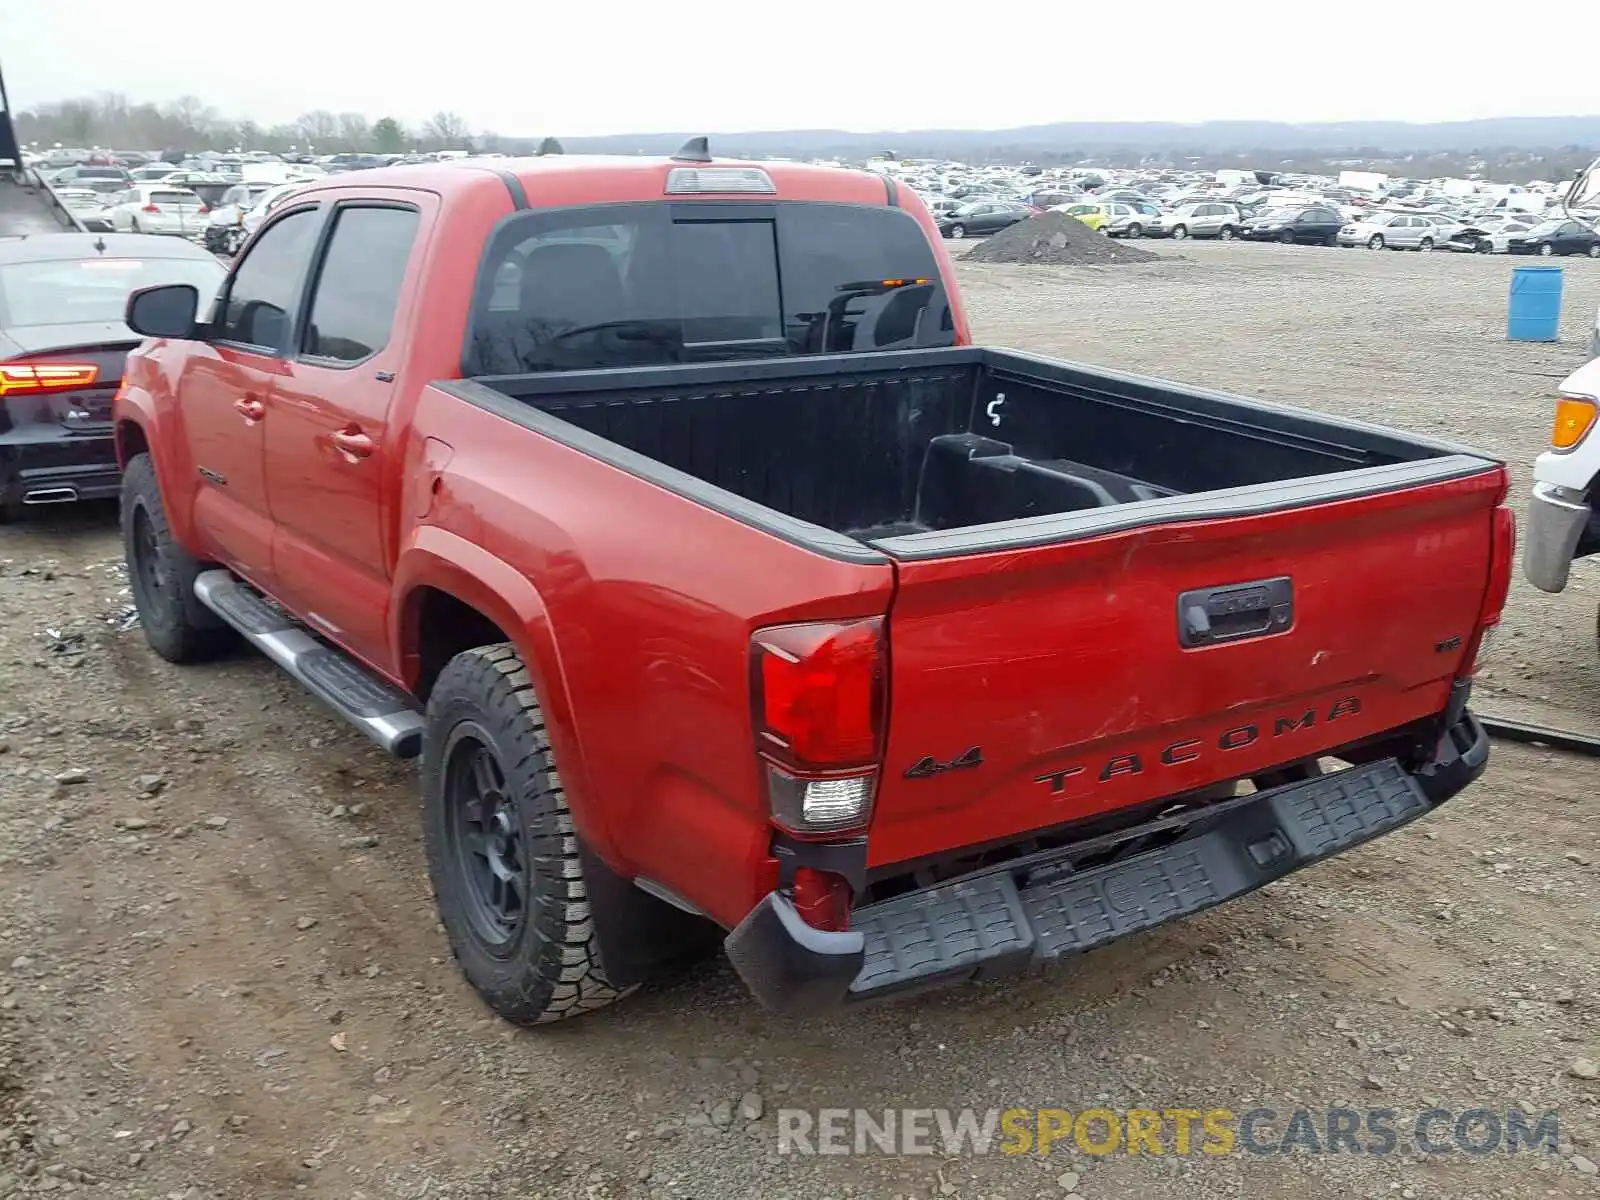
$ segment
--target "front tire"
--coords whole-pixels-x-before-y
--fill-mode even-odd
[[[167,662],[186,663],[214,658],[231,647],[236,639],[231,628],[201,603],[194,593],[195,577],[209,566],[189,554],[172,537],[153,464],[148,454],[138,454],[129,461],[123,475],[121,497],[121,527],[130,586],[141,626],[150,647]]]
[[[1425,253],[1431,252],[1434,248],[1434,243],[1432,238],[1424,237],[1418,245],[1418,251]]]
[[[947,236],[953,240],[960,240],[965,238],[966,234],[966,230],[963,225],[957,224],[951,226]]]
[[[1367,248],[1374,251],[1384,249],[1386,244],[1383,235],[1379,234],[1373,234],[1367,243]]]
[[[429,695],[422,759],[425,850],[441,919],[462,971],[489,1006],[506,1019],[523,1026],[551,1022],[607,1006],[625,994],[609,981],[601,962],[576,835],[531,677],[511,643],[466,650],[448,662]]]
[[[1552,243],[1544,242],[1538,248],[1538,255],[1542,257],[1548,257],[1554,255],[1554,248]]]
[[[1185,226],[1181,224],[1173,227],[1171,235],[1174,240],[1184,240],[1189,236],[1189,232]]]
[[[1295,242],[1295,233],[1291,230],[1285,230],[1280,234],[1278,239],[1282,245],[1293,245]]]

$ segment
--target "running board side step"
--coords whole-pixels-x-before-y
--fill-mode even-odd
[[[201,572],[194,581],[197,598],[291,676],[385,750],[404,760],[418,756],[421,749],[424,719],[407,696],[334,647],[318,639],[289,614],[223,569]]]

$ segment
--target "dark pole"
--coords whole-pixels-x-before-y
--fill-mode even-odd
[[[22,168],[22,157],[17,141],[4,85],[3,73],[0,73],[0,161],[11,160],[16,171],[20,172]]]

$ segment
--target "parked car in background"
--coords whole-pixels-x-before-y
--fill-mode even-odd
[[[1363,246],[1371,250],[1392,249],[1411,249],[1429,251],[1449,239],[1441,236],[1441,228],[1426,216],[1388,212],[1374,213],[1359,221],[1345,224],[1337,233],[1338,244],[1345,247]]]
[[[1600,234],[1577,220],[1557,219],[1542,222],[1519,234],[1512,235],[1507,242],[1507,253],[1522,255],[1533,254],[1542,256],[1582,254],[1592,258],[1600,258]]]
[[[1093,230],[1100,231],[1110,219],[1109,205],[1095,202],[1080,202],[1057,206],[1054,210],[1073,217]]]
[[[972,234],[990,234],[1027,219],[1035,211],[1023,203],[1002,201],[983,201],[964,205],[937,220],[939,231],[945,238],[960,239]]]
[[[274,185],[258,196],[255,201],[243,214],[241,222],[247,238],[255,232],[269,215],[287,198],[309,182],[303,179],[296,179]]]
[[[112,436],[112,399],[122,379],[125,356],[141,340],[123,323],[127,297],[137,288],[166,284],[189,284],[208,302],[226,276],[221,264],[203,250],[184,241],[99,233],[61,233],[0,240],[0,498],[0,520],[17,518],[27,507],[117,496],[119,481]]]
[[[106,196],[87,188],[69,187],[54,189],[57,197],[62,203],[78,220],[87,232],[111,232],[113,227],[105,207]]]
[[[202,236],[210,212],[202,199],[192,191],[163,184],[140,184],[111,198],[106,207],[113,229],[122,232],[186,236]]]
[[[205,247],[215,253],[235,254],[248,236],[244,222],[245,213],[266,193],[279,185],[266,182],[247,182],[230,186],[212,207],[203,235]]]
[[[1149,227],[1160,219],[1160,209],[1147,201],[1133,202],[1114,201],[1107,204],[1108,218],[1101,230],[1110,236],[1142,237]]]
[[[68,167],[56,172],[51,180],[52,186],[86,188],[102,194],[110,194],[120,192],[129,186],[131,180],[128,172],[122,168],[108,165],[100,166],[84,166]]]
[[[1241,231],[1241,236],[1250,240],[1279,242],[1285,244],[1320,245],[1334,246],[1342,224],[1342,219],[1337,211],[1331,207],[1318,205],[1299,209],[1280,208],[1272,210],[1246,221]]]
[[[1189,237],[1231,239],[1237,235],[1245,222],[1237,206],[1231,203],[1206,201],[1182,205],[1152,222],[1146,231],[1147,236],[1167,236],[1179,240]]]
[[[151,183],[164,181],[176,174],[182,173],[182,169],[174,164],[162,163],[157,163],[135,169],[130,172],[130,178],[132,183]]]
[[[1532,227],[1531,223],[1507,218],[1491,218],[1485,221],[1469,223],[1453,235],[1445,245],[1447,249],[1457,252],[1469,252],[1486,254],[1507,252],[1509,239],[1514,235],[1525,232]]]

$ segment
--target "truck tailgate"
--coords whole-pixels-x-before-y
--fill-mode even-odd
[[[962,557],[900,562],[889,620],[891,679],[887,753],[869,844],[872,866],[890,864],[1009,838],[1267,770],[1441,712],[1480,614],[1489,575],[1492,513],[1504,489],[1503,471],[1490,469],[1464,478],[1281,511],[1138,528],[1082,540]]]

